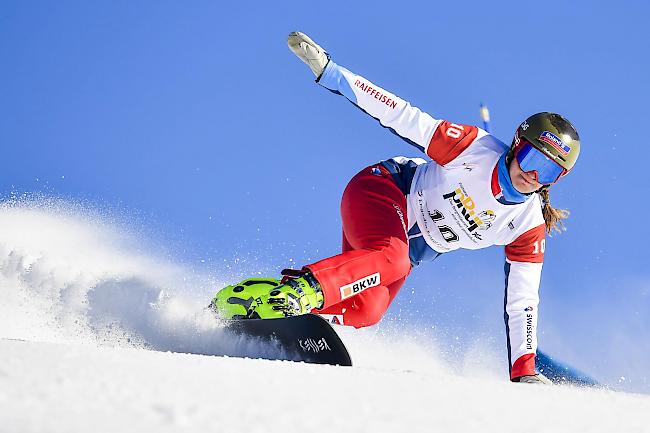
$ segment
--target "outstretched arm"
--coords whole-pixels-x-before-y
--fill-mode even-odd
[[[426,153],[432,138],[441,121],[434,118],[401,98],[340,66],[330,61],[318,81],[321,86],[342,95],[369,115],[378,120],[381,125],[389,129],[409,143]]]
[[[379,121],[381,125],[387,128],[426,154],[439,164],[444,165],[454,159],[477,138],[479,131],[475,126],[461,125],[434,118],[401,98],[340,66],[333,62],[323,49],[302,33],[294,32],[289,35],[289,46],[296,55],[308,65],[317,78],[317,83],[335,93],[344,96],[351,102],[368,114]]]

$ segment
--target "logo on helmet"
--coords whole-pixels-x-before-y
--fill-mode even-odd
[[[563,154],[566,155],[571,151],[571,147],[565,143],[558,137],[549,131],[545,131],[540,135],[539,140],[551,145]]]

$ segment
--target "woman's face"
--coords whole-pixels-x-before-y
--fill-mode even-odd
[[[542,184],[537,182],[535,174],[532,172],[523,172],[516,158],[513,158],[509,167],[509,172],[513,185],[517,191],[523,194],[533,193],[542,187]]]

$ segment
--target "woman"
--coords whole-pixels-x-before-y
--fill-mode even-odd
[[[348,184],[342,198],[343,245],[341,254],[307,265],[301,270],[284,270],[282,283],[272,279],[250,279],[220,291],[213,302],[214,308],[224,317],[251,318],[273,318],[312,312],[322,315],[337,323],[361,327],[377,323],[399,291],[411,269],[442,254],[460,248],[475,249],[504,244],[506,257],[505,317],[511,381],[534,383],[546,382],[545,377],[535,374],[536,335],[538,292],[545,247],[545,234],[559,229],[568,212],[555,209],[549,204],[549,188],[572,169],[581,149],[576,129],[562,116],[552,113],[538,113],[525,120],[517,129],[511,147],[479,128],[436,119],[389,92],[335,64],[324,50],[303,33],[295,32],[289,35],[288,44],[292,51],[310,67],[320,85],[346,98],[393,132],[429,156],[432,161],[399,157],[380,162],[361,171]]]

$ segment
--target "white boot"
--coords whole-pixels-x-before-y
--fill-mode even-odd
[[[306,35],[301,32],[291,32],[288,37],[288,46],[302,61],[308,65],[317,78],[319,78],[326,66],[329,60],[329,56],[326,51]]]

